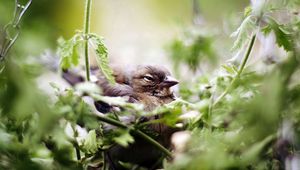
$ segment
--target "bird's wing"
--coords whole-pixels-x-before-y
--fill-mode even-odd
[[[111,84],[105,79],[100,79],[96,82],[97,84],[97,85],[101,87],[104,96],[110,96],[114,97],[121,96],[132,96],[133,92],[133,88],[128,85],[124,84],[120,84],[116,83],[117,84]]]

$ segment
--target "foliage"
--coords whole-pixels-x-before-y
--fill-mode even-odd
[[[58,48],[58,55],[61,56],[61,60],[60,64],[63,69],[69,69],[72,65],[77,66],[79,63],[79,57],[78,48],[81,43],[82,46],[83,41],[84,40],[80,39],[80,34],[77,34],[69,40],[67,40],[67,41],[62,38],[61,37],[58,41],[59,50]]]
[[[62,69],[68,69],[72,66],[77,66],[79,63],[80,54],[83,50],[84,38],[85,35],[81,32],[77,32],[72,38],[68,40],[63,40],[65,39],[61,38],[58,40],[58,51],[57,49],[58,54],[61,58],[60,65]],[[109,62],[107,50],[103,42],[103,38],[102,38],[95,34],[91,33],[87,35],[89,43],[90,43],[95,50],[97,57],[96,57],[98,64],[99,67],[106,78],[112,83],[114,83],[114,79],[112,75],[112,71],[110,67],[109,66]]]
[[[127,146],[134,141],[131,131],[139,134],[149,140],[151,144],[160,147],[155,142],[151,142],[150,133],[143,133],[144,127],[151,123],[158,123],[162,122],[171,126],[180,126],[191,136],[182,150],[178,150],[179,146],[174,145],[173,160],[165,159],[164,169],[287,169],[299,163],[299,140],[300,108],[299,59],[300,22],[296,14],[292,13],[298,1],[292,0],[284,2],[284,10],[282,4],[276,1],[253,1],[251,6],[246,8],[244,19],[238,29],[233,34],[236,38],[232,49],[238,51],[247,51],[238,67],[229,63],[224,64],[213,74],[194,75],[195,81],[182,82],[179,91],[181,97],[170,103],[157,108],[151,112],[145,112],[140,104],[126,103],[127,99],[120,97],[109,97],[101,96],[101,89],[89,82],[82,83],[73,88],[62,89],[57,84],[51,84],[56,95],[50,96],[38,88],[39,82],[35,81],[43,70],[39,64],[25,62],[31,57],[15,60],[11,57],[3,63],[0,73],[0,169],[86,169],[97,166],[105,168],[106,163],[102,154],[112,145],[116,143]],[[79,32],[69,40],[60,39],[58,52],[61,58],[61,66],[64,70],[78,65],[83,43],[86,37],[88,41],[93,47],[97,55],[98,64],[105,76],[112,81],[111,70],[108,64],[108,54],[102,38],[94,34],[85,35]],[[190,40],[188,44],[185,40],[175,40],[171,43],[170,54],[176,67],[182,64],[186,64],[194,71],[198,68],[203,56],[212,59],[217,60],[213,43],[213,37],[190,33],[186,38]],[[260,70],[253,65],[249,65],[250,58],[259,55],[255,52],[258,45],[259,36],[265,36],[270,34],[275,34],[277,46],[285,51],[283,58],[272,65],[263,64],[264,69]],[[95,110],[94,104],[88,101],[101,101],[118,108],[118,112],[112,111],[105,116]],[[161,119],[149,122],[139,122],[145,115],[162,115]],[[124,121],[123,117],[133,116],[135,121]],[[291,16],[288,21],[282,22],[280,16]],[[283,11],[280,15],[275,15],[276,9]],[[128,167],[136,167],[124,161]],[[257,62],[263,61],[259,57]]]
[[[91,43],[95,46],[97,56],[96,58],[99,68],[101,68],[102,72],[109,81],[109,82],[114,83],[114,79],[112,75],[113,73],[110,67],[109,66],[109,62],[107,49],[103,42],[103,38],[101,38],[95,34],[90,34]]]
[[[202,35],[199,31],[195,30],[189,30],[189,31],[185,33],[183,37],[174,40],[171,44],[169,48],[171,58],[174,63],[174,68],[178,67],[181,63],[183,63],[189,66],[191,70],[196,71],[199,67],[200,62],[206,59],[207,60],[212,63],[214,63],[216,59],[215,48],[214,50],[213,44],[212,37]]]

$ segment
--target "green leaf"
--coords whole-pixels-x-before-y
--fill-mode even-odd
[[[270,33],[273,30],[276,37],[276,43],[277,43],[279,47],[283,47],[286,51],[292,51],[293,49],[293,44],[291,36],[291,33],[290,33],[286,30],[284,25],[282,25],[278,24],[276,20],[271,17],[268,17],[268,23],[269,25],[263,29],[263,31],[266,35]]]
[[[0,148],[5,147],[3,146],[8,146],[9,144],[10,143],[11,143],[14,138],[14,137],[13,135],[6,132],[2,129],[0,129]]]
[[[244,13],[244,17],[245,17],[249,16],[252,12],[252,8],[253,7],[249,6],[245,8]]]
[[[126,131],[120,131],[122,132],[120,136],[114,138],[114,141],[120,145],[126,147],[131,143],[135,142],[134,141],[134,138],[130,135],[128,130]]]
[[[269,35],[267,34],[271,33],[272,29],[270,25],[268,25],[266,26],[262,28],[261,27],[261,32],[265,35]]]
[[[109,61],[107,49],[104,43],[103,42],[103,38],[102,38],[95,34],[89,34],[89,41],[94,47],[96,51],[97,56],[96,58],[98,65],[98,66],[102,71],[102,72],[109,82],[114,84],[115,82],[114,76],[113,75],[113,71],[109,66]]]
[[[233,75],[237,74],[237,71],[235,67],[233,66],[231,66],[223,64],[222,67],[222,68],[226,70],[226,72],[232,75]]]
[[[78,48],[79,46],[82,42],[81,35],[79,34],[75,34],[71,39],[67,40],[60,38],[58,40],[58,51],[57,49],[58,54],[60,57],[61,58],[60,63],[61,68],[66,69],[70,68],[72,65],[77,66],[79,63],[79,57]]]
[[[82,147],[82,148],[85,152],[89,154],[93,154],[97,152],[99,147],[100,147],[101,143],[102,143],[100,139],[97,139],[96,132],[95,130],[90,130],[86,138]]]
[[[170,57],[171,57],[175,65],[177,65],[177,66],[181,63],[188,65],[189,67],[192,71],[196,71],[199,67],[200,63],[204,60],[210,62],[210,64],[214,64],[216,60],[217,53],[215,51],[213,44],[213,37],[212,37],[200,32],[191,30],[192,31],[187,32],[183,37],[176,39],[171,43],[169,49],[170,53]]]
[[[247,150],[242,154],[242,161],[244,161],[248,163],[255,160],[255,159],[259,159],[259,157],[263,152],[264,150],[269,149],[266,147],[270,147],[267,145],[271,145],[272,142],[276,139],[274,135],[270,135],[263,140],[254,144]]]
[[[251,15],[247,17],[246,17],[241,24],[237,30],[231,34],[231,37],[237,37],[231,50],[234,51],[235,51],[242,48],[242,47],[247,41],[249,37],[249,33],[252,32],[252,31],[255,26],[255,21],[254,23],[253,19]]]

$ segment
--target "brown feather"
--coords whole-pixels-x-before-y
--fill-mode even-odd
[[[169,88],[179,82],[174,82],[168,86],[165,81],[170,74],[168,70],[161,66],[141,65],[134,68],[129,68],[125,69],[121,68],[114,68],[114,76],[117,83],[114,85],[110,84],[103,76],[98,76],[97,84],[103,89],[103,95],[110,96],[130,96],[130,101],[128,102],[140,103],[144,105],[144,111],[152,111],[157,107],[172,102],[175,98],[174,94]],[[148,168],[157,168],[152,166],[159,161],[162,153],[146,141],[133,134],[135,138],[135,143],[132,144],[127,148],[117,145],[113,146],[107,153],[107,159],[111,161],[111,166],[113,166],[117,169],[122,169],[118,161],[135,163]],[[170,147],[170,139],[172,134],[179,129],[170,127],[162,123],[153,123],[148,126],[148,129],[159,135],[154,138],[156,140],[164,146],[168,148]],[[145,118],[149,121],[157,119],[159,117],[153,116]],[[161,166],[161,162],[159,162],[158,167]]]

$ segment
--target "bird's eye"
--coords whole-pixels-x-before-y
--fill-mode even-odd
[[[144,80],[149,81],[153,81],[154,79],[152,75],[148,74],[146,74],[143,78]]]

